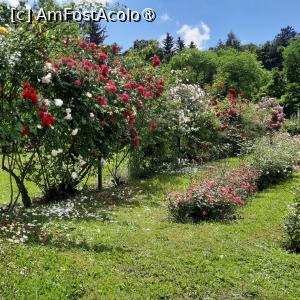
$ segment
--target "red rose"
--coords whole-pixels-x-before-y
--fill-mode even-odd
[[[97,97],[99,105],[103,106],[106,105],[106,100],[105,96],[98,96],[98,99]]]
[[[157,128],[157,124],[155,120],[152,120],[150,124],[150,128],[152,129],[156,129]]]
[[[125,67],[121,67],[119,73],[121,75],[126,75],[127,73],[127,72]]]
[[[229,88],[228,90],[230,93],[231,94],[234,96],[238,95],[237,94],[237,91],[233,88]]]
[[[103,62],[108,58],[108,54],[106,53],[102,53],[97,57],[99,61]]]
[[[25,82],[23,82],[23,93],[22,91],[23,98],[24,98],[31,101],[33,105],[37,105],[38,103],[38,97],[35,90],[29,83]]]
[[[120,49],[117,44],[113,44],[111,47],[114,54],[117,54],[120,50]]]
[[[125,93],[124,92],[121,96],[121,100],[123,104],[126,104],[127,103],[129,99],[129,95]]]
[[[159,66],[161,63],[161,62],[160,58],[156,55],[152,58],[152,66],[155,67]]]
[[[78,79],[77,80],[76,79],[74,83],[76,84],[74,85],[80,86],[81,85],[81,81]]]
[[[107,78],[109,73],[109,67],[106,65],[101,65],[100,67],[100,71],[104,78]]]
[[[21,131],[21,135],[22,137],[28,135],[29,131],[29,127],[27,125],[25,128],[24,126],[22,133]]]
[[[39,115],[42,120],[43,123],[46,128],[50,128],[55,122],[55,118],[52,116],[50,112],[46,112],[42,110],[42,111],[39,112]]]
[[[102,120],[101,123],[102,127],[108,126],[107,125],[107,124],[106,120]]]
[[[134,144],[137,148],[139,145],[139,140],[138,136],[135,136],[134,139]]]

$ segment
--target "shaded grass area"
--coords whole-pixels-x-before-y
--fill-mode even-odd
[[[240,299],[300,299],[300,256],[284,250],[285,237],[282,227],[287,205],[293,200],[292,192],[300,183],[300,172],[289,180],[254,196],[245,207],[238,209],[238,218],[227,223],[215,222],[206,222],[198,224],[181,224],[172,222],[169,218],[164,197],[170,191],[185,189],[189,183],[189,177],[179,174],[159,175],[147,180],[137,181],[124,188],[96,195],[92,193],[87,194],[97,203],[93,211],[101,210],[105,218],[74,218],[50,219],[44,218],[43,222],[53,231],[55,240],[50,240],[43,244],[32,241],[24,245],[18,245],[2,242],[0,249],[0,299]],[[236,159],[229,164],[237,164]]]

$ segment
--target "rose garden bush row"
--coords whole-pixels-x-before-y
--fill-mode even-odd
[[[122,158],[117,161],[114,172],[115,177],[121,163],[129,159],[130,176],[142,176],[150,174],[164,164],[201,163],[220,158],[252,152],[255,139],[262,136],[270,136],[282,129],[285,119],[281,108],[276,100],[267,98],[258,103],[254,103],[247,99],[244,93],[230,83],[218,82],[205,90],[196,84],[191,84],[181,80],[181,75],[165,66],[159,68],[160,60],[158,56],[149,56],[147,65],[143,58],[137,55],[121,55],[117,45],[107,46],[87,42],[82,36],[75,24],[65,25],[36,23],[20,25],[1,38],[0,54],[1,58],[0,78],[1,94],[1,117],[0,138],[2,157],[2,169],[8,173],[17,186],[19,191],[11,201],[11,205],[21,196],[25,206],[30,206],[31,202],[25,185],[26,180],[32,181],[42,189],[45,200],[49,201],[74,192],[79,184],[98,167],[103,159],[109,161],[121,153]],[[246,195],[240,195],[233,189],[232,196],[241,197],[241,203]],[[254,168],[264,171],[261,165]]]
[[[210,169],[205,179],[193,182],[189,187],[187,191],[182,193],[173,193],[168,196],[168,207],[171,215],[175,220],[182,221],[196,221],[227,217],[234,213],[237,207],[245,204],[247,199],[255,192],[270,185],[278,182],[287,178],[300,163],[300,143],[299,139],[290,137],[288,134],[282,133],[272,136],[270,142],[270,137],[265,137],[255,142],[253,151],[249,157],[248,162],[241,167],[237,168],[227,168],[223,170],[214,169]],[[294,244],[299,248],[299,223],[291,214],[289,218],[288,233],[292,232]],[[299,205],[297,201],[293,209],[293,213],[299,214]]]

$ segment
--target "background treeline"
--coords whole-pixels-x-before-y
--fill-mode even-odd
[[[179,37],[176,41],[170,33],[167,33],[165,38],[161,44],[156,40],[136,40],[133,45],[125,54],[126,55],[132,52],[139,52],[142,57],[147,60],[154,55],[158,55],[167,68],[174,70],[180,70],[182,79],[191,83],[199,84],[203,87],[210,85],[216,82],[225,82],[230,83],[244,91],[250,100],[257,101],[263,96],[277,97],[284,106],[285,114],[289,116],[296,114],[299,109],[300,97],[300,85],[299,81],[300,71],[300,39],[299,35],[293,27],[288,26],[281,29],[274,39],[266,42],[262,45],[257,45],[252,43],[246,44],[242,44],[237,36],[232,32],[229,33],[225,41],[220,40],[216,46],[204,51],[198,50],[194,42],[188,45]]]

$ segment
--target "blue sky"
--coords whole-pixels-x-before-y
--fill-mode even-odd
[[[135,39],[158,39],[167,32],[169,32],[176,37],[180,35],[188,40],[193,37],[198,39],[198,44],[199,48],[206,49],[211,46],[215,46],[219,39],[225,39],[227,34],[230,30],[234,31],[243,43],[253,42],[254,43],[262,43],[273,38],[279,32],[281,28],[287,25],[291,25],[298,31],[300,31],[300,0],[246,0],[188,0],[184,1],[174,0],[127,0],[120,2],[132,9],[142,11],[145,7],[153,8],[157,14],[157,19],[153,23],[149,23],[142,21],[139,23],[111,23],[107,26],[109,37],[108,42],[116,42],[126,49],[131,46]]]
[[[219,39],[224,40],[229,31],[234,31],[243,43],[247,43],[251,42],[259,44],[272,39],[279,32],[281,28],[291,24],[300,33],[300,0],[190,0],[182,1],[176,0],[119,0],[119,2],[126,5],[131,9],[141,11],[145,8],[151,8],[155,10],[157,18],[153,23],[149,23],[144,20],[138,23],[107,23],[108,35],[107,43],[117,42],[124,49],[128,49],[136,39],[160,39],[169,31],[176,39],[179,35],[186,40],[187,44],[192,40],[197,43],[199,49],[206,49],[215,45]],[[17,3],[19,0],[6,0],[11,3]],[[116,2],[116,0],[94,0],[97,1],[103,1]],[[56,0],[66,2],[69,0]],[[74,0],[78,2],[81,0]]]

